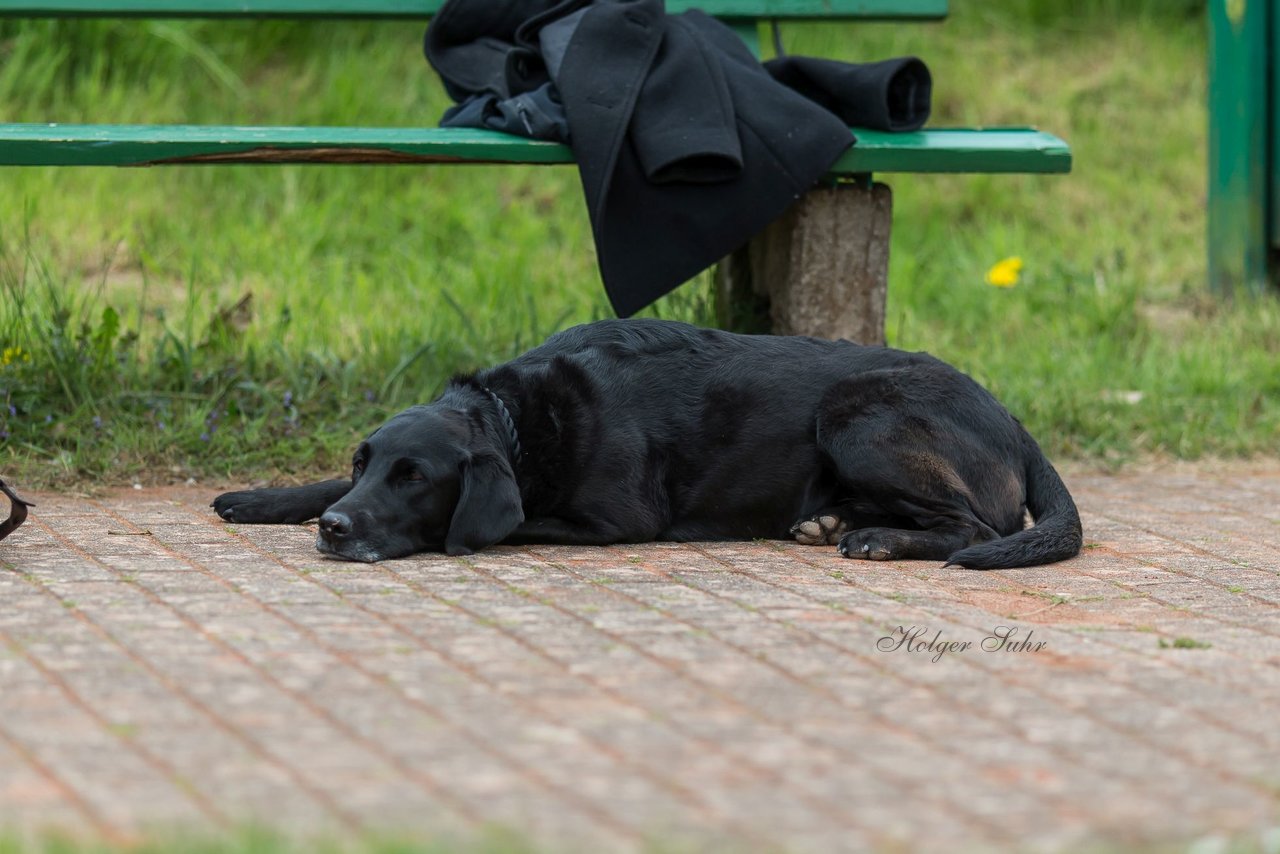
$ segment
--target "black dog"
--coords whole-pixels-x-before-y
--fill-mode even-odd
[[[222,519],[240,523],[300,523],[319,516],[318,550],[339,557],[370,562],[432,549],[463,555],[496,543],[602,544],[659,540],[682,541],[793,537],[805,544],[836,544],[844,556],[871,559],[924,558],[972,568],[1019,567],[1060,561],[1078,554],[1083,542],[1079,515],[1062,481],[1029,434],[991,395],[967,376],[927,354],[796,337],[743,336],[668,321],[603,321],[570,329],[505,365],[453,380],[437,400],[395,415],[357,448],[351,480],[222,494],[212,504]],[[1023,530],[1027,509],[1037,524]]]

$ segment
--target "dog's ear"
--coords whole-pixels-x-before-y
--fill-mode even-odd
[[[493,454],[481,454],[463,464],[460,497],[452,518],[445,542],[445,552],[450,555],[466,555],[500,541],[510,534],[524,519],[520,494],[514,474],[507,459]]]

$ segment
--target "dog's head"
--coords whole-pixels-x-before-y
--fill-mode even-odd
[[[371,562],[431,550],[442,550],[452,555],[468,554],[504,539],[523,519],[519,490],[506,450],[465,411],[433,405],[413,407],[397,415],[362,442],[353,457],[352,490],[320,516],[317,550],[345,559]]]

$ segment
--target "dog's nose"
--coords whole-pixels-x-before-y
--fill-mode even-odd
[[[319,519],[319,530],[321,535],[330,540],[343,539],[350,534],[352,527],[351,519],[344,513],[333,511],[326,511]]]

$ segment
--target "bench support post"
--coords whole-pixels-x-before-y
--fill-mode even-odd
[[[780,218],[721,263],[716,272],[717,312],[721,327],[738,331],[804,335],[830,339],[844,338],[862,344],[885,344],[885,310],[892,204],[891,190],[884,184],[866,182],[811,190]]]

